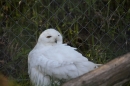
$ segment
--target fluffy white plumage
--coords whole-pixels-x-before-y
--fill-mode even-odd
[[[66,80],[70,79],[75,78],[94,69],[98,67],[98,64],[96,64],[90,61],[88,61],[88,59],[74,49],[77,49],[72,47],[65,45],[67,44],[62,44],[62,37],[60,33],[54,29],[48,29],[43,32],[42,33],[39,38],[37,43],[33,50],[29,53],[28,58],[28,72],[32,83],[36,86],[47,86],[51,84],[50,76],[54,78],[61,79],[66,79]]]

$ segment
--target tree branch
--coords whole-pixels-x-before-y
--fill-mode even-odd
[[[65,86],[120,86],[118,85],[122,84],[127,81],[130,80],[130,53],[129,53],[127,54],[126,54],[122,56],[118,57],[111,61],[96,69],[77,78],[73,79],[69,81],[62,85]]]

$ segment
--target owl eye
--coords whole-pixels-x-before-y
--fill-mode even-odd
[[[45,38],[51,38],[53,36],[48,36]]]

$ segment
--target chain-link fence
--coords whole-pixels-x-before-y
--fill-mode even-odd
[[[29,51],[33,48],[37,41],[39,34],[44,30],[48,28],[55,28],[62,33],[64,39],[64,43],[68,43],[70,46],[77,47],[79,52],[81,52],[84,56],[88,57],[88,59],[97,63],[105,63],[113,59],[118,56],[122,55],[125,53],[129,52],[130,48],[130,1],[128,0],[0,0],[0,26],[1,24],[0,31],[0,72],[9,77],[11,77],[15,80],[19,81],[24,86],[29,86],[29,80],[27,72],[27,59]]]

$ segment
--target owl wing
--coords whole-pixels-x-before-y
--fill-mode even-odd
[[[31,68],[35,67],[37,70],[46,75],[52,76],[59,79],[68,79],[75,78],[94,69],[96,66],[96,64],[90,61],[88,61],[88,59],[81,56],[83,55],[78,55],[82,57],[75,57],[79,54],[78,53],[76,50],[76,52],[72,50],[71,52],[71,50],[71,49],[67,51],[65,50],[65,52],[64,49],[66,48],[62,49],[60,47],[60,50],[58,51],[55,47],[55,53],[54,51],[51,49],[50,52],[47,53],[47,51],[45,54],[41,53],[35,53],[35,52],[30,54],[29,57],[29,61],[28,63],[30,64],[30,68]],[[72,51],[73,54],[72,54],[69,55],[69,53],[71,53]],[[52,50],[54,52],[51,52],[51,50]],[[57,52],[60,52],[58,53],[56,53]],[[68,56],[67,53],[67,52],[68,52]],[[63,55],[63,51],[64,53]]]

